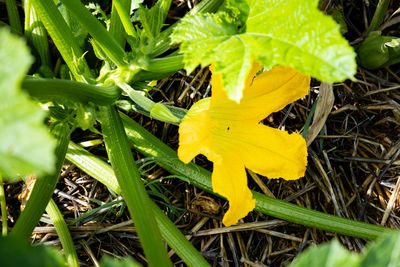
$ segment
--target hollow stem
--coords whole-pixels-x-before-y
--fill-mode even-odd
[[[99,44],[103,50],[107,55],[118,67],[122,67],[128,65],[124,60],[124,51],[117,41],[113,37],[106,29],[85,7],[80,0],[60,0],[63,4],[73,15],[89,33]]]
[[[17,32],[20,34],[22,34],[22,28],[19,15],[18,12],[17,5],[15,0],[7,0],[5,1],[9,22],[10,22],[10,26]]]
[[[390,1],[391,0],[379,0],[377,7],[375,11],[372,19],[371,22],[366,31],[366,35],[367,35],[371,32],[377,30],[382,23],[385,17]]]
[[[150,266],[171,266],[164,244],[161,237],[160,231],[155,221],[154,214],[147,211],[151,210],[151,201],[145,189],[131,152],[121,120],[117,112],[113,106],[105,106],[100,108],[99,116],[102,127],[102,131],[108,155],[117,179],[122,191],[122,195],[127,204],[129,210],[136,227],[145,254]]]
[[[31,1],[39,18],[43,23],[46,29],[64,60],[77,80],[82,81],[86,80],[86,76],[90,74],[89,68],[83,57],[83,53],[75,39],[70,28],[67,24],[53,1],[54,0],[31,0]],[[76,60],[80,59],[78,64]]]
[[[201,255],[185,237],[182,233],[166,215],[152,202],[151,207],[162,235],[168,244],[187,265],[196,267],[199,266],[210,266]],[[119,186],[113,170],[110,165],[106,163],[94,155],[70,141],[68,152],[66,158],[79,168],[105,185],[115,192],[119,194],[121,190],[120,186]]]
[[[22,237],[28,239],[34,228],[37,224],[45,209],[51,197],[56,186],[68,146],[70,134],[70,130],[67,124],[61,123],[57,123],[51,131],[52,134],[56,139],[57,144],[55,152],[56,158],[56,167],[54,173],[41,177],[37,178],[30,197],[25,208],[18,219],[10,234],[11,235],[17,235]]]
[[[73,267],[80,267],[79,262],[72,238],[62,214],[61,213],[53,199],[50,200],[46,208],[46,212],[49,216],[53,224],[60,239],[63,248],[64,254],[68,264],[68,266]]]
[[[102,87],[69,80],[55,79],[46,79],[28,78],[23,81],[21,87],[25,90],[32,96],[42,100],[67,99],[84,103],[92,102],[92,103],[100,105],[109,105],[118,99],[120,92],[119,88],[115,86],[113,87]]]

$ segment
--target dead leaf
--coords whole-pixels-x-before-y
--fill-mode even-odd
[[[312,124],[309,128],[306,138],[306,143],[308,147],[311,144],[320,132],[324,125],[333,106],[334,102],[333,86],[329,83],[322,82],[320,86],[318,101],[314,115]]]

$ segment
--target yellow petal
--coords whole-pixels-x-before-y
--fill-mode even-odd
[[[210,130],[211,126],[215,124],[210,118],[209,111],[208,112],[210,100],[208,97],[199,101],[193,105],[179,126],[179,141],[178,156],[181,161],[188,163],[197,155],[201,153],[207,156],[210,161],[219,161],[220,156],[214,153],[214,146],[213,137]]]
[[[242,126],[247,130],[235,133],[236,140],[233,142],[239,152],[245,166],[249,169],[255,172],[270,178],[283,178],[288,180],[303,177],[306,169],[307,161],[307,149],[305,141],[303,137],[296,133],[289,134],[288,132],[276,129],[259,124],[255,125],[250,123]]]
[[[250,83],[250,75],[247,82],[248,86],[244,89],[243,96],[239,104],[227,98],[222,88],[222,82],[219,74],[213,73],[212,80],[212,89],[213,94],[210,106],[210,112],[217,119],[224,119],[234,121],[240,120],[251,121],[257,123],[272,113],[278,111],[298,99],[308,94],[310,83],[310,77],[306,76],[295,70],[288,67],[278,66],[264,72],[259,75]],[[256,65],[252,71],[252,75],[257,68]],[[217,95],[214,99],[214,91]]]
[[[211,106],[218,105],[218,102],[221,100],[225,101],[225,99],[229,99],[227,94],[223,87],[222,77],[221,74],[216,72],[214,66],[212,65],[211,64],[209,68],[212,73],[211,85],[212,97],[212,101]],[[242,89],[248,88],[253,82],[255,75],[260,71],[262,66],[257,62],[255,60],[252,66],[252,67],[249,71],[247,75],[246,74],[245,87]],[[236,104],[237,104],[237,102],[233,101],[232,102]]]
[[[246,88],[243,94],[244,95],[239,108],[245,119],[259,121],[263,119],[271,113],[279,111],[287,105],[308,94],[310,85],[310,77],[303,74],[289,67],[277,66],[270,70],[262,73],[256,77],[250,87]]]
[[[223,219],[224,225],[229,226],[238,222],[238,220],[246,216],[249,212],[253,210],[255,206],[255,199],[252,198],[252,194],[247,185],[247,177],[243,163],[238,157],[233,154],[223,155],[223,160],[219,163],[214,163],[214,168],[212,176],[212,181],[213,191],[227,198],[229,202],[229,208]]]

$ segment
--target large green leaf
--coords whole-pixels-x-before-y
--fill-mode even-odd
[[[41,245],[37,246],[33,246],[24,239],[19,237],[13,236],[8,236],[6,237],[0,237],[0,252],[1,266],[14,267],[18,267],[22,266],[27,267],[67,267],[62,255],[53,247]]]
[[[6,178],[13,178],[33,173],[38,175],[52,171],[54,167],[54,144],[46,128],[43,124],[44,112],[21,91],[20,84],[32,61],[32,58],[25,43],[17,37],[12,35],[9,31],[3,28],[0,32],[0,94],[1,98],[0,107],[0,174]]]
[[[377,241],[368,245],[366,249],[360,254],[346,250],[345,248],[341,246],[337,240],[335,240],[317,247],[310,247],[289,265],[289,267],[318,267],[322,266],[331,267],[343,267],[341,266],[352,267],[400,267],[400,252],[399,248],[400,244],[400,232],[382,235]]]
[[[117,258],[112,258],[109,256],[104,256],[101,261],[100,266],[103,267],[141,267],[142,265],[137,262],[130,257],[123,258],[122,260],[116,259]]]
[[[325,15],[317,8],[318,0],[229,0],[217,14],[207,14],[187,15],[178,25],[171,36],[172,43],[176,44],[181,43],[180,51],[184,54],[185,69],[190,72],[199,64],[203,66],[214,63],[216,72],[222,74],[224,88],[232,100],[240,101],[245,79],[252,65],[254,59],[260,62],[267,68],[277,65],[283,65],[290,66],[304,73],[326,82],[337,82],[353,77],[356,70],[355,53],[344,38],[340,35],[339,26],[331,17]],[[235,3],[238,8],[234,9]]]
[[[372,244],[364,251],[360,266],[363,267],[387,266],[394,267],[400,267],[400,234],[394,234],[392,235],[388,235],[384,238],[378,240]]]
[[[359,258],[357,254],[350,252],[340,245],[338,241],[334,239],[334,241],[321,245],[317,247],[312,247],[308,249],[297,258],[289,267],[319,267],[323,266],[328,267],[344,267],[342,266],[353,267],[358,266]]]

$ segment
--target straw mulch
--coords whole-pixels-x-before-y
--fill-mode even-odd
[[[309,161],[305,177],[296,181],[270,180],[253,173],[249,173],[249,185],[252,189],[297,205],[343,217],[393,228],[400,228],[399,200],[400,136],[400,65],[395,65],[388,68],[371,71],[359,68],[355,80],[333,85],[334,101],[331,110],[327,103],[327,118],[322,121],[323,127],[309,147]],[[213,266],[285,266],[307,247],[337,238],[346,248],[361,252],[367,241],[306,227],[277,219],[255,212],[250,213],[238,227],[223,228],[221,221],[227,202],[177,179],[168,179],[170,174],[155,165],[142,166],[141,171],[145,179],[158,181],[154,183],[151,194],[153,198]],[[108,254],[120,257],[128,255],[145,264],[145,259],[132,222],[125,206],[121,204],[111,209],[107,209],[71,228],[82,266],[95,265],[103,255]],[[89,210],[116,199],[105,187],[72,165],[66,162],[54,197],[66,218],[72,220]],[[152,92],[154,100],[189,109],[197,100],[210,95],[210,73],[207,67],[188,75],[181,71],[158,82],[157,87],[162,90]],[[309,95],[264,119],[264,124],[293,132],[302,128],[318,95],[321,91],[320,82],[313,81]],[[338,1],[324,1],[323,10],[337,8],[344,11],[348,31],[345,36],[355,46],[362,41],[365,24],[372,17],[377,1],[354,1],[345,0],[342,7]],[[178,145],[177,127],[152,120],[141,115],[129,114],[162,140],[175,149]],[[55,229],[42,222],[35,230],[32,236],[33,240],[47,244],[60,245]],[[11,222],[17,217],[19,203],[16,199],[21,189],[18,185],[9,185],[7,191]],[[176,0],[169,17],[171,21],[182,16],[194,3],[186,0]],[[99,136],[86,132],[76,132],[72,137],[77,142],[99,138]],[[399,23],[384,29],[384,34],[400,36]],[[212,165],[202,156],[198,156],[196,163],[211,170]],[[94,154],[105,155],[102,145],[89,148]],[[171,260],[178,266],[185,266],[171,250]],[[397,7],[393,4],[387,15],[391,15]],[[137,159],[142,159],[143,155],[137,154]]]

